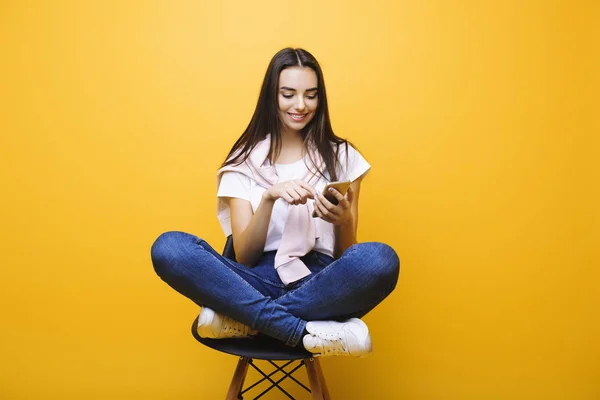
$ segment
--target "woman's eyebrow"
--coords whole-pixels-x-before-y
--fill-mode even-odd
[[[284,86],[282,86],[281,89],[284,90],[292,91],[296,91],[296,89]],[[307,88],[306,92],[315,91],[316,91],[319,89],[316,87],[308,89]]]

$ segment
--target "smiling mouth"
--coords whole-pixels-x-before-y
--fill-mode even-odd
[[[308,114],[304,114],[288,113],[292,120],[297,121],[302,121],[306,118]]]

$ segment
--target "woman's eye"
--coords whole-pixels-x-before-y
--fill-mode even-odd
[[[294,95],[292,94],[282,94],[283,97],[287,99],[294,97]],[[309,96],[306,96],[306,98],[312,100],[317,98],[317,95],[313,95]]]

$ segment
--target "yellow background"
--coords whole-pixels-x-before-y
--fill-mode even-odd
[[[397,290],[367,317],[376,350],[368,359],[335,358],[322,360],[330,389],[335,399],[600,399],[599,191],[598,132],[599,8],[595,1],[307,1],[303,2],[199,1],[0,1],[0,109],[2,205],[0,303],[0,399],[222,399],[237,359],[205,349],[193,339],[188,330],[199,308],[169,288],[153,272],[148,249],[163,230],[195,232],[220,250],[224,242],[215,214],[215,170],[250,119],[269,59],[285,46],[305,47],[317,57],[324,70],[335,132],[354,141],[374,167],[362,186],[360,240],[386,241],[396,249],[403,263]]]

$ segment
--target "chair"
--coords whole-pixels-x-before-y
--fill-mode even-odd
[[[275,339],[262,335],[258,335],[250,338],[236,339],[209,339],[199,337],[196,330],[198,317],[197,316],[192,326],[192,334],[200,343],[215,350],[240,357],[225,399],[232,400],[243,399],[243,394],[254,388],[261,383],[267,381],[271,384],[253,399],[259,399],[272,389],[277,388],[289,398],[295,398],[279,385],[288,378],[312,394],[313,399],[325,400],[330,399],[322,370],[318,359],[313,357],[311,353],[300,347],[290,347]],[[244,389],[244,383],[248,369],[251,365],[263,378]],[[310,389],[291,375],[304,365],[309,379]],[[228,236],[222,256],[235,260],[232,236]],[[255,360],[265,361],[276,369],[268,375],[255,364]],[[284,376],[276,380],[272,377],[278,372],[282,372]],[[279,365],[273,361],[280,361]]]

